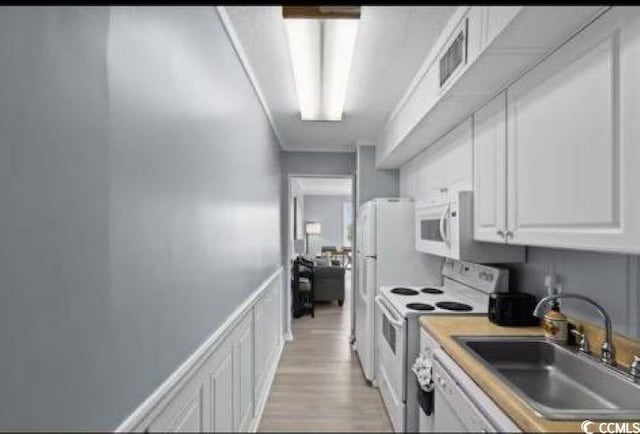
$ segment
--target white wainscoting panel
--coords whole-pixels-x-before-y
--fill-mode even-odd
[[[254,415],[254,386],[255,378],[253,366],[254,366],[254,340],[253,317],[248,315],[238,327],[235,334],[233,351],[234,369],[233,375],[235,396],[234,394],[234,426],[240,431],[248,431],[250,422]]]
[[[282,325],[283,300],[282,267],[280,267],[240,306],[233,313],[180,367],[117,428],[116,432],[132,431],[143,432],[214,432],[253,431],[257,430],[284,344]]]
[[[229,432],[234,430],[234,397],[235,393],[233,382],[233,353],[230,348],[226,347],[218,354],[216,354],[208,380],[208,384],[210,393],[210,405],[208,409],[211,415],[210,421],[210,431],[217,432]]]
[[[176,420],[170,431],[177,432],[191,432],[198,431],[203,429],[203,417],[202,413],[203,403],[203,388],[199,387],[188,402],[186,407]]]

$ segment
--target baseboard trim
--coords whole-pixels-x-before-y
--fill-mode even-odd
[[[291,332],[287,332],[284,337],[284,340],[287,341],[293,341],[293,336]]]
[[[270,392],[284,347],[285,343],[284,339],[281,339],[272,364],[269,368],[267,380],[267,386],[265,392],[259,402],[256,403],[256,414],[249,427],[248,432],[257,432],[259,427]]]
[[[273,281],[281,275],[284,267],[280,266],[239,306],[229,316],[220,327],[215,330],[179,367],[139,406],[116,428],[114,432],[121,432],[140,431],[144,429],[145,424],[149,423],[180,390],[188,380],[191,374],[197,371],[219,345],[229,334],[249,309],[253,307],[256,302]]]

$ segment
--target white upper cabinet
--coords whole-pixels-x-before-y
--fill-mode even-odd
[[[457,127],[443,139],[446,152],[447,169],[446,176],[446,187],[449,192],[472,190],[472,120],[469,118]]]
[[[471,119],[468,119],[439,140],[432,146],[417,156],[402,169],[401,176],[407,184],[412,178],[414,183],[413,196],[416,200],[438,202],[446,199],[451,194],[457,191],[472,190],[472,126]],[[401,187],[401,194],[409,193],[406,184]]]
[[[606,9],[602,6],[541,7],[537,6],[465,6],[457,9],[452,16],[401,100],[393,111],[382,131],[376,155],[376,165],[380,168],[398,168],[424,149],[435,144],[438,139],[469,117],[491,97],[499,92],[543,57]]]
[[[637,190],[640,182],[640,9],[616,7],[609,11],[547,58],[508,89],[507,181],[508,227],[509,241],[513,243],[568,248],[626,252],[640,252],[640,201]],[[492,164],[478,147],[488,147],[490,133],[480,130],[476,140],[478,181],[483,186],[479,193],[490,199],[492,189],[499,197],[499,188],[492,187],[494,179],[488,173]],[[496,197],[493,203],[479,204],[476,238],[488,236],[493,222],[498,223],[490,209],[499,209],[500,198]]]
[[[440,197],[446,197],[447,189],[447,178],[448,162],[445,155],[428,155],[423,159],[424,163],[419,166],[418,173],[418,186],[419,198],[424,198],[437,199]]]
[[[482,241],[504,242],[506,227],[506,108],[505,93],[503,92],[474,114],[473,161],[474,207],[474,239]]]

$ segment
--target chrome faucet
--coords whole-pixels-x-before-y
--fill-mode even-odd
[[[615,355],[615,350],[612,339],[612,329],[610,317],[601,305],[589,298],[578,294],[564,293],[547,295],[538,302],[533,312],[534,317],[543,317],[543,307],[548,303],[557,299],[564,298],[572,298],[585,301],[593,305],[598,311],[604,322],[606,335],[601,347],[601,361],[605,364],[612,366],[616,364]]]

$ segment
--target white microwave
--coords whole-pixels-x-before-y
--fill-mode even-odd
[[[475,241],[473,237],[473,197],[471,191],[460,191],[452,193],[445,197],[424,201],[415,201],[415,245],[417,251],[458,260],[462,260],[480,263],[496,263],[525,262],[525,248],[521,246]]]

